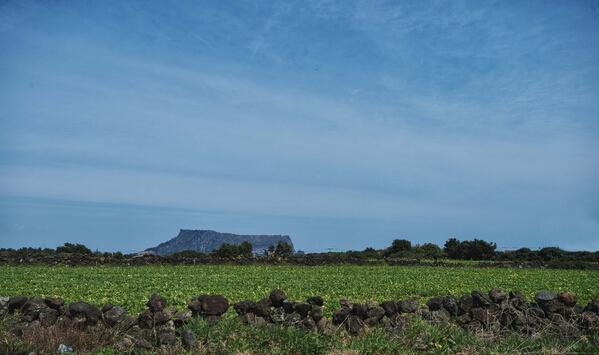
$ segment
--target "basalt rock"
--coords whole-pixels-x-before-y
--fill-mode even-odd
[[[16,310],[20,310],[26,302],[27,302],[28,298],[24,296],[17,296],[15,297],[11,297],[7,303],[7,308],[9,313],[11,313],[15,311]]]
[[[417,300],[411,299],[409,300],[402,300],[397,302],[397,306],[398,312],[403,313],[414,313],[418,310],[419,304]]]
[[[345,322],[345,327],[347,331],[350,335],[356,336],[361,334],[363,330],[365,325],[361,318],[359,316],[355,315],[351,315],[347,320],[347,322]]]
[[[298,313],[302,318],[306,318],[308,314],[311,310],[312,309],[312,305],[308,303],[302,303],[304,302],[300,303],[296,303],[294,306],[294,311]]]
[[[466,314],[470,312],[474,305],[474,300],[472,296],[470,295],[465,295],[460,298],[458,303],[459,307],[460,314]]]
[[[125,319],[127,312],[125,309],[119,306],[113,306],[107,311],[103,313],[103,317],[105,322],[108,326],[114,326],[121,322]]]
[[[322,306],[321,307],[324,305],[324,301],[322,297],[320,296],[312,296],[307,299],[306,302],[312,305],[318,306]]]
[[[245,300],[234,304],[233,308],[234,308],[238,315],[243,315],[252,311],[256,305],[257,304],[253,301],[249,300]]]
[[[595,314],[599,315],[599,299],[594,299],[589,302],[590,303],[586,306],[585,310],[595,313]]]
[[[573,307],[575,306],[577,302],[577,295],[571,292],[561,292],[558,296],[558,300],[566,306],[569,307]]]
[[[540,305],[553,301],[557,300],[558,295],[554,292],[550,291],[543,290],[545,291],[540,291],[535,294],[535,301]]]
[[[39,298],[32,298],[27,300],[21,308],[22,316],[23,321],[31,322],[38,319],[41,311],[48,308],[45,303],[43,299]]]
[[[64,300],[60,298],[45,298],[44,301],[47,306],[58,311],[64,306]]]
[[[277,289],[272,291],[269,296],[270,301],[272,306],[275,307],[280,307],[284,304],[283,303],[287,298],[286,294],[281,290]]]
[[[99,309],[95,306],[91,304],[84,302],[76,302],[69,305],[67,309],[68,316],[72,319],[77,321],[80,325],[87,326],[94,325],[98,323],[102,316],[102,314]]]
[[[385,311],[385,315],[390,318],[390,317],[398,312],[397,305],[398,304],[394,301],[384,301],[386,302],[382,302],[380,305],[384,310]]]
[[[153,294],[150,298],[147,303],[147,305],[152,312],[158,312],[163,310],[166,306],[166,299],[158,294]]]
[[[458,301],[454,298],[450,296],[448,296],[443,298],[443,308],[452,316],[457,316],[459,312],[459,310]]]
[[[472,297],[473,303],[473,307],[489,307],[492,303],[492,301],[490,297],[486,294],[480,291],[472,291],[471,295]]]
[[[56,309],[48,308],[46,308],[39,313],[38,318],[40,322],[40,325],[44,327],[48,327],[56,323],[57,319],[58,319],[59,313]]]
[[[426,303],[430,311],[435,311],[440,310],[443,306],[443,297],[433,297]]]
[[[310,311],[309,315],[314,321],[318,323],[323,317],[322,307],[314,305]]]
[[[220,316],[228,310],[229,306],[229,302],[224,296],[220,295],[201,295],[194,299],[189,303],[188,307],[192,312],[194,316],[199,315],[204,317],[209,316]]]
[[[340,309],[335,311],[333,314],[333,324],[338,325],[344,323],[347,318],[348,318],[352,311],[352,309],[348,307],[341,307]]]
[[[266,319],[271,316],[270,315],[272,311],[271,306],[270,300],[268,299],[262,299],[256,303],[252,310],[252,312],[259,316],[264,318]],[[291,309],[284,308],[287,313],[292,313],[293,311],[293,303]],[[289,304],[289,302],[287,303],[283,303],[285,306],[285,304]]]
[[[182,326],[188,322],[192,317],[192,312],[190,311],[179,311],[175,312],[172,318],[176,326],[178,327]]]
[[[489,292],[489,296],[491,300],[495,303],[501,303],[507,300],[508,298],[508,294],[503,291],[502,289],[498,288],[494,288]]]

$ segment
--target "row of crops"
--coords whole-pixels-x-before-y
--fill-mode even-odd
[[[97,304],[111,303],[124,306],[134,312],[144,309],[144,302],[151,293],[160,293],[173,305],[183,308],[192,297],[203,293],[223,294],[233,301],[245,299],[258,299],[266,296],[270,290],[277,288],[285,290],[292,299],[303,299],[312,295],[322,295],[331,310],[342,296],[357,301],[395,299],[411,297],[421,297],[423,301],[429,297],[446,294],[461,295],[475,289],[488,290],[495,287],[520,291],[530,298],[537,289],[577,292],[580,301],[585,302],[594,297],[599,297],[599,271],[534,269],[446,267],[340,266],[326,266],[310,267],[302,266],[220,265],[210,266],[197,266],[86,267],[0,266],[0,296],[26,295],[63,297],[68,301],[82,300]]]

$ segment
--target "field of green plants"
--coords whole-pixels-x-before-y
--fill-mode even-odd
[[[424,301],[429,297],[446,294],[461,295],[474,289],[487,290],[498,286],[507,290],[517,290],[532,298],[534,291],[545,289],[560,291],[568,290],[577,293],[580,303],[585,303],[593,297],[599,297],[599,271],[571,270],[495,268],[457,267],[333,266],[308,267],[304,266],[221,265],[209,266],[196,266],[89,267],[0,266],[0,296],[22,295],[63,297],[67,302],[81,300],[97,304],[111,303],[121,305],[133,312],[142,311],[146,299],[153,293],[160,293],[173,305],[183,309],[192,297],[203,293],[222,294],[234,302],[244,299],[258,299],[267,296],[271,289],[282,288],[291,299],[303,299],[312,295],[322,295],[328,312],[337,307],[340,296],[356,301],[396,299],[419,297]]]

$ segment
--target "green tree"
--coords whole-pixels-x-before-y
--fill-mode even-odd
[[[247,241],[243,241],[239,246],[239,251],[240,255],[247,258],[251,258],[252,257],[253,247],[251,243]]]
[[[56,248],[56,252],[61,253],[83,254],[92,254],[92,252],[89,248],[82,244],[63,243],[65,244]]]
[[[238,256],[239,256],[239,249],[237,245],[233,244],[223,243],[220,247],[214,250],[213,249],[212,255],[216,257],[223,258],[234,258]]]
[[[394,256],[399,256],[408,252],[412,249],[411,243],[409,240],[401,239],[396,239],[392,242],[391,246],[386,249],[384,253],[385,256],[396,255]]]
[[[444,251],[448,256],[449,258],[454,259],[459,259],[462,257],[461,252],[461,242],[459,241],[455,238],[450,238],[445,242],[444,247]]]
[[[287,243],[281,241],[279,242],[278,242],[274,252],[275,255],[283,258],[291,256],[293,253],[293,248]]]

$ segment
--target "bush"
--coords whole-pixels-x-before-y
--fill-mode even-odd
[[[409,240],[401,239],[395,239],[390,247],[385,250],[385,256],[387,256],[397,254],[401,254],[405,252],[409,252],[412,248],[411,243]]]
[[[82,244],[78,244],[66,243],[64,245],[56,248],[56,252],[61,253],[83,254],[89,255],[93,253],[92,252],[89,248]]]
[[[452,259],[473,260],[489,260],[495,257],[496,244],[477,239],[471,240],[459,241],[453,237],[445,242],[444,250],[448,257]]]
[[[283,257],[284,258],[289,257],[293,254],[293,250],[292,246],[287,243],[280,241],[277,245],[274,251],[274,255],[279,257]]]

